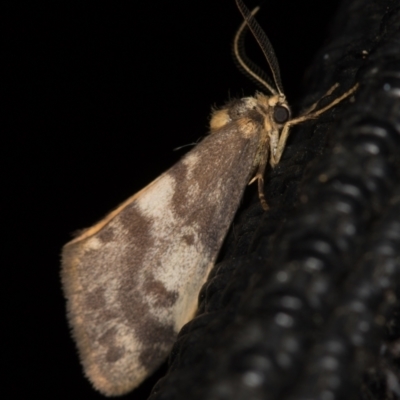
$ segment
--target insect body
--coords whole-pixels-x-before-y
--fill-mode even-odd
[[[239,62],[248,68],[247,73],[252,74],[242,56],[240,45],[246,26],[251,29],[262,47],[273,72],[276,88],[262,80],[272,95],[261,94],[233,101],[224,108],[213,113],[209,135],[169,170],[122,204],[101,221],[78,236],[64,247],[62,277],[65,294],[68,300],[68,315],[86,374],[96,388],[106,395],[122,395],[137,386],[163,362],[182,326],[192,318],[196,310],[198,293],[216,259],[218,252],[239,204],[246,185],[257,179],[262,207],[268,208],[263,193],[263,175],[267,163],[274,167],[282,156],[290,126],[316,116],[351,94],[354,88],[323,109],[314,112],[315,104],[306,115],[290,120],[290,111],[280,83],[278,64],[268,40],[253,17],[257,9],[250,13],[240,0],[235,0],[245,19],[235,38],[235,53]]]

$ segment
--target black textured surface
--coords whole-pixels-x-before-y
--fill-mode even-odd
[[[307,92],[315,100],[337,81],[341,84],[339,91],[344,91],[357,81],[360,85],[354,101],[346,101],[316,120],[296,130],[296,138],[287,149],[280,165],[266,176],[266,197],[272,209],[264,215],[255,198],[249,208],[239,216],[224,249],[224,260],[216,266],[200,295],[201,304],[197,317],[183,328],[171,356],[169,373],[153,389],[151,400],[182,399],[354,399],[394,399],[400,397],[400,339],[399,316],[400,276],[400,61],[400,9],[397,1],[345,1],[334,20],[332,39],[317,56],[309,74]],[[306,96],[302,106],[310,105],[311,97]]]

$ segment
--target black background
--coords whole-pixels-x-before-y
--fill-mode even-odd
[[[6,105],[3,144],[4,251],[3,303],[6,313],[4,345],[7,363],[6,397],[39,395],[43,398],[89,399],[101,398],[84,378],[67,325],[59,275],[60,251],[76,229],[89,226],[129,196],[144,186],[179,159],[189,148],[173,149],[196,141],[206,133],[211,106],[221,105],[231,97],[252,95],[257,88],[236,69],[231,56],[231,41],[241,19],[233,0],[193,0],[186,2],[152,0],[147,2],[65,3],[15,5],[5,13],[6,21],[4,62],[8,72],[3,76]],[[272,42],[280,64],[283,82],[289,101],[294,104],[306,89],[302,85],[307,66],[311,64],[315,52],[329,37],[329,25],[339,1],[265,1],[257,18]],[[266,64],[249,39],[248,53],[264,68]],[[146,398],[154,380],[129,396],[137,399]],[[250,9],[259,3],[247,1]]]

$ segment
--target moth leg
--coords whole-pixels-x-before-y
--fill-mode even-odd
[[[276,152],[272,157],[271,164],[273,167],[278,164],[280,160],[284,150],[291,126],[292,126],[292,122],[296,120],[289,120],[284,126],[281,133],[277,147]]]
[[[268,210],[269,207],[265,199],[264,190],[264,175],[266,166],[268,162],[269,152],[269,137],[264,144],[260,152],[260,159],[258,160],[256,173],[255,174],[248,184],[249,185],[257,180],[258,186],[258,190],[259,198],[261,205],[264,210]]]
[[[314,112],[309,112],[291,121],[293,125],[299,123],[300,123],[306,120],[315,118],[336,105],[354,93],[358,88],[359,84],[358,83],[353,86],[353,87],[343,94],[334,100],[326,106]],[[334,89],[335,84],[330,90]],[[324,97],[328,95],[329,95],[329,90],[326,95]]]
[[[265,199],[264,190],[264,175],[266,164],[266,162],[263,167],[264,168],[262,173],[258,173],[257,175],[258,183],[258,187],[259,199],[262,207],[266,212],[269,208],[269,207]]]
[[[354,93],[358,89],[359,84],[358,83],[349,90],[334,100],[326,106],[314,112],[309,112],[297,118],[288,121],[284,126],[281,133],[277,147],[276,154],[272,157],[274,166],[279,162],[284,150],[289,133],[291,127],[298,124],[308,120],[316,118],[323,113],[336,105]],[[330,94],[335,88],[335,84],[327,93],[324,97]],[[318,102],[309,107],[313,110],[318,103]]]
[[[314,103],[307,109],[304,111],[303,115],[306,115],[311,113],[318,105],[321,101],[321,100],[330,95],[335,91],[338,86],[339,88],[339,83],[335,83],[321,98]]]
[[[265,199],[264,190],[264,179],[265,169],[268,161],[269,145],[269,140],[264,147],[264,151],[262,151],[261,156],[260,163],[259,161],[257,172],[254,178],[257,179],[258,183],[258,190],[259,198],[261,205],[264,210],[265,211],[269,209],[269,207]]]

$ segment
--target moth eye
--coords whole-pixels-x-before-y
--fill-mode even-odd
[[[289,111],[286,107],[277,105],[279,106],[275,106],[274,110],[273,117],[276,123],[280,123],[280,124],[285,122],[288,121],[289,117]]]

